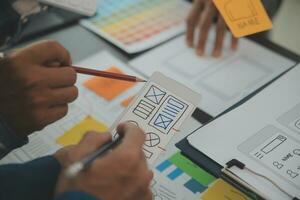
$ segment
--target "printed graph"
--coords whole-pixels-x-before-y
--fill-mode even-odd
[[[160,173],[166,176],[169,180],[174,181],[175,181],[182,178],[185,180],[183,184],[183,188],[184,187],[189,191],[195,194],[197,193],[201,194],[202,193],[207,189],[210,184],[216,180],[216,178],[201,168],[185,157],[178,152],[172,156],[168,159],[160,163],[156,166],[156,170]]]

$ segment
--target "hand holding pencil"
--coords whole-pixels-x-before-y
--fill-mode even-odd
[[[73,163],[81,160],[95,151],[112,139],[109,133],[97,133],[93,132],[86,134],[79,144],[66,150],[68,151],[64,154],[66,158],[65,159],[70,161],[64,168],[64,170],[57,185],[56,193],[59,194],[71,189],[73,190],[86,192],[100,199],[111,200],[129,200],[133,199],[146,200],[152,199],[152,195],[149,186],[153,176],[153,173],[148,169],[145,157],[142,148],[145,137],[143,131],[135,125],[131,123],[127,123],[125,124],[121,124],[117,129],[118,133],[123,136],[122,143],[113,150],[112,150],[100,158],[96,159],[89,167],[82,171],[75,177],[71,179],[66,177],[65,170]]]

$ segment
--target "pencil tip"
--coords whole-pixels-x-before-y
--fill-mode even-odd
[[[138,78],[136,78],[136,81],[139,82],[148,82],[146,80]]]

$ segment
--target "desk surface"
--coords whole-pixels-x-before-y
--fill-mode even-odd
[[[44,36],[36,38],[28,42],[22,43],[21,46],[22,46],[35,41],[46,40],[55,40],[59,42],[69,50],[72,56],[74,64],[75,63],[87,57],[100,51],[104,50],[108,51],[118,58],[125,62],[128,62],[129,56],[123,54],[121,51],[114,47],[103,39],[97,36],[79,25],[73,25],[54,32]]]

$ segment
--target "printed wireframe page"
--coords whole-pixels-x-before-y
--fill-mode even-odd
[[[191,145],[211,158],[223,166],[229,161],[234,158],[239,160],[245,164],[248,168],[269,178],[293,197],[300,197],[300,86],[299,82],[300,72],[300,64],[266,88],[244,104],[230,112],[218,118],[200,129],[188,137],[188,140]],[[263,194],[265,194],[267,199],[278,200],[287,200],[291,198],[282,192],[267,181],[246,170],[240,170],[234,166],[231,171]]]
[[[112,128],[115,128],[119,123],[128,121],[134,123],[145,131],[146,139],[143,149],[149,164],[151,164],[157,159],[161,152],[165,150],[165,147],[174,135],[180,131],[181,126],[187,118],[189,118],[195,109],[200,99],[200,95],[186,87],[156,71],[151,77],[146,85],[124,113],[120,117]]]
[[[225,38],[222,57],[218,58],[214,58],[210,55],[214,47],[215,35],[215,31],[212,30],[207,41],[206,50],[206,55],[201,57],[197,56],[194,48],[187,47],[186,43],[185,36],[179,37],[132,60],[130,63],[134,68],[149,77],[154,71],[158,71],[166,75],[171,77],[199,93],[202,97],[198,107],[214,117],[218,115],[244,98],[276,77],[297,63],[254,42],[247,39],[239,39],[239,48],[235,51],[230,50],[231,35],[227,34]]]

